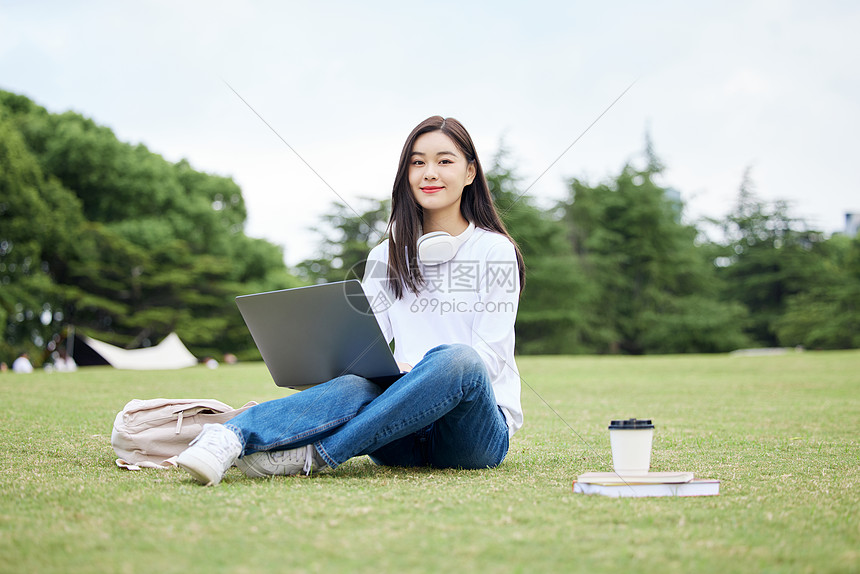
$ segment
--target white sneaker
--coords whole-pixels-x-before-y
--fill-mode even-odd
[[[238,437],[230,430],[219,424],[205,424],[201,433],[191,442],[189,447],[178,456],[177,464],[192,475],[199,483],[208,486],[213,486],[219,483],[228,469],[232,466],[242,451],[242,446]]]
[[[311,443],[303,447],[287,450],[259,452],[247,455],[236,461],[236,465],[247,477],[259,477],[275,475],[294,475],[303,472],[308,475],[313,471],[321,470],[328,466],[312,445]]]

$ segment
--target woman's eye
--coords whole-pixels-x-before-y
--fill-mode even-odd
[[[423,165],[423,161],[421,160],[413,160],[412,165],[414,166],[418,166]]]
[[[439,162],[442,164],[449,164],[454,163],[450,160],[448,159],[444,159]]]

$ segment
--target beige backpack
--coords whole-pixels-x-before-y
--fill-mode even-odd
[[[135,399],[128,402],[115,419],[111,436],[111,443],[118,457],[116,465],[129,470],[139,470],[143,467],[164,469],[176,466],[175,459],[201,431],[204,424],[226,422],[257,403],[252,400],[237,410],[215,399],[168,399],[159,398],[146,400]]]

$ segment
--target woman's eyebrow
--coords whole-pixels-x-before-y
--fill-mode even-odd
[[[437,156],[442,155],[450,155],[454,156],[458,155],[454,152],[450,151],[441,151],[436,153]],[[411,155],[416,155],[423,156],[427,155],[423,152],[417,151],[413,151]]]

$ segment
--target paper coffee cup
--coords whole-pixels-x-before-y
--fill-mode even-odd
[[[617,474],[622,475],[643,474],[649,472],[654,428],[651,419],[638,419],[633,418],[625,420],[612,420],[609,426],[611,447],[614,469]]]

